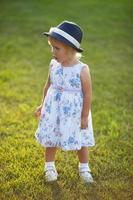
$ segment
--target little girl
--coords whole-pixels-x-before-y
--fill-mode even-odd
[[[68,21],[64,21],[56,27],[51,28],[49,32],[43,32],[44,35],[48,36],[48,42],[51,47],[53,59],[51,60],[50,65],[48,78],[44,88],[44,92],[42,101],[41,105],[37,108],[35,112],[35,116],[40,117],[39,124],[35,134],[36,139],[42,146],[46,147],[45,156],[45,176],[47,181],[52,181],[57,180],[58,174],[54,163],[56,150],[58,146],[59,147],[66,151],[71,150],[77,150],[78,157],[79,161],[79,175],[84,181],[89,183],[93,182],[93,180],[90,169],[88,163],[88,146],[94,146],[94,141],[92,121],[91,110],[91,99],[92,93],[91,82],[91,78],[88,66],[80,61],[77,55],[83,51],[80,47],[81,42],[83,33],[81,29],[77,24]]]

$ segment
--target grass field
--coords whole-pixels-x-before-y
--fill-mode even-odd
[[[132,190],[133,186],[132,150],[133,144],[132,130],[133,114],[133,54],[133,26],[132,22],[133,16],[133,3],[129,0],[112,0],[108,1],[104,0],[81,0],[65,1],[58,0],[54,1],[50,0],[29,0],[25,1],[19,0],[1,0],[0,7],[0,108],[0,126],[1,142],[0,146],[1,150],[0,156],[1,172],[1,185],[0,200],[90,200],[131,200],[133,196]],[[85,50],[82,60],[90,65],[92,79],[93,95],[92,109],[94,130],[96,142],[96,146],[90,149],[90,164],[95,181],[93,185],[86,185],[79,180],[77,167],[79,163],[75,152],[66,152],[59,150],[56,156],[56,165],[60,176],[58,182],[49,184],[45,182],[43,169],[44,163],[43,154],[44,150],[35,140],[34,135],[38,122],[33,115],[34,110],[40,103],[42,96],[42,91],[47,75],[49,62],[51,58],[50,50],[47,44],[46,38],[41,37],[41,32],[46,31],[52,26],[56,25],[66,19],[79,23],[84,29],[84,38],[82,46]]]

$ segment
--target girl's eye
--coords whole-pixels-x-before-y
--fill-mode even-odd
[[[53,51],[54,50],[59,50],[60,48],[56,46],[51,46],[51,50]]]
[[[57,50],[59,50],[59,47],[53,47]]]

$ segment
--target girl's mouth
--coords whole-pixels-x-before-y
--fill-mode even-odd
[[[54,59],[57,60],[57,57],[53,56]]]

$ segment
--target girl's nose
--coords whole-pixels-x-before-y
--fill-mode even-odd
[[[51,47],[51,53],[53,53],[53,47]]]
[[[51,52],[54,56],[55,55],[55,51],[53,47],[51,50]]]
[[[52,52],[53,57],[56,57],[56,53],[54,49]]]

